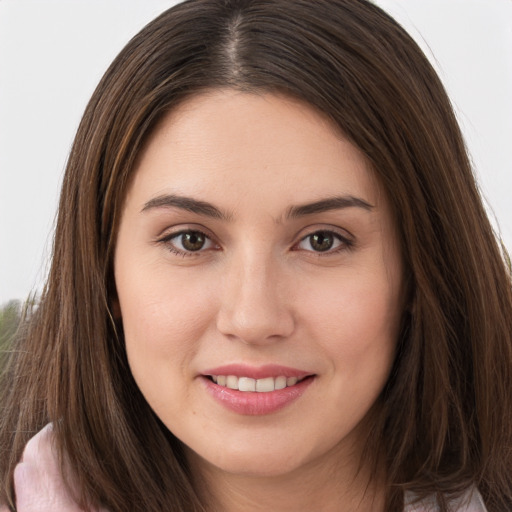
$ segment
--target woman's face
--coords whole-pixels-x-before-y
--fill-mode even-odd
[[[142,394],[163,423],[189,448],[189,456],[206,467],[247,475],[275,475],[355,455],[360,425],[386,383],[394,356],[402,304],[402,266],[389,205],[360,151],[340,136],[323,116],[303,103],[275,95],[256,95],[225,90],[190,98],[161,122],[141,154],[123,210],[115,256],[115,278],[130,368]]]

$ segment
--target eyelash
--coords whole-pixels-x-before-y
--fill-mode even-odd
[[[200,235],[209,241],[213,243],[212,238],[202,231],[198,229],[186,229],[173,233],[171,233],[162,238],[158,240],[159,243],[163,243],[171,253],[183,257],[192,257],[199,256],[203,252],[202,248],[196,251],[191,251],[181,250],[176,247],[172,242],[172,240],[184,235],[189,234],[195,234]]]
[[[326,229],[322,230],[320,229],[309,233],[301,238],[293,247],[294,249],[298,246],[309,238],[319,234],[332,236],[340,245],[333,250],[329,249],[325,251],[305,251],[311,253],[318,257],[332,256],[333,254],[337,254],[344,251],[351,251],[354,247],[355,242],[335,231]],[[202,236],[207,240],[214,243],[211,237],[199,229],[187,229],[172,233],[156,241],[159,243],[165,244],[170,252],[181,257],[196,257],[201,255],[204,251],[202,247],[196,251],[178,249],[172,242],[172,240],[187,234],[194,234]]]
[[[310,239],[315,235],[319,235],[320,234],[324,236],[326,235],[330,236],[339,242],[339,246],[333,249],[329,248],[328,250],[324,251],[306,251],[312,253],[318,257],[331,256],[338,253],[351,250],[354,248],[354,242],[347,237],[342,235],[336,231],[325,229],[324,230],[320,229],[309,233],[306,236],[302,237],[298,243],[293,246],[296,247],[308,239]]]

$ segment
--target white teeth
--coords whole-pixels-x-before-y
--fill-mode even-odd
[[[255,390],[259,392],[270,392],[275,390],[275,385],[274,378],[270,377],[262,379],[260,379],[256,380]]]
[[[256,380],[251,378],[244,377],[240,377],[238,380],[238,389],[241,391],[252,391],[252,392],[256,391]]]
[[[288,387],[296,384],[298,379],[295,377],[288,377],[286,382]]]
[[[283,376],[262,378],[263,379],[255,379],[247,377],[239,377],[232,375],[225,376],[223,375],[211,375],[212,380],[220,386],[245,392],[271,392],[275,390],[280,390],[290,386],[294,386],[300,380],[296,377],[288,377]]]
[[[286,377],[282,376],[280,376],[275,379],[275,383],[274,388],[276,390],[284,389],[285,388],[287,384],[287,380]]]
[[[231,389],[234,389],[238,390],[239,388],[238,381],[239,379],[235,376],[230,375],[226,377],[226,386]]]

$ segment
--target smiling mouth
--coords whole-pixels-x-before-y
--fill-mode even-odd
[[[306,379],[314,376],[310,375],[301,378],[281,376],[256,379],[248,377],[240,377],[233,375],[206,375],[210,380],[220,386],[239,391],[246,392],[266,393],[284,389],[288,387],[292,387]]]

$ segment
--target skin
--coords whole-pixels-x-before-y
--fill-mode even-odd
[[[140,156],[122,214],[115,256],[115,280],[131,372],[147,401],[166,426],[186,445],[189,460],[201,491],[218,510],[318,510],[383,510],[382,489],[375,480],[368,485],[367,467],[358,472],[364,420],[385,385],[393,361],[402,307],[402,264],[388,202],[361,152],[337,132],[324,116],[304,103],[281,96],[221,90],[190,98],[168,115],[155,130]],[[302,397],[272,415],[248,416],[230,411],[206,393],[201,371],[230,363],[286,365],[316,375]],[[223,219],[173,206],[158,206],[154,200],[165,195],[182,196],[210,203],[224,214]],[[290,207],[317,202],[335,196],[357,198],[366,203],[289,217]],[[201,230],[207,237],[201,250],[184,254],[183,237],[174,235],[185,230]],[[320,253],[312,243],[312,233],[332,231],[332,248]]]

